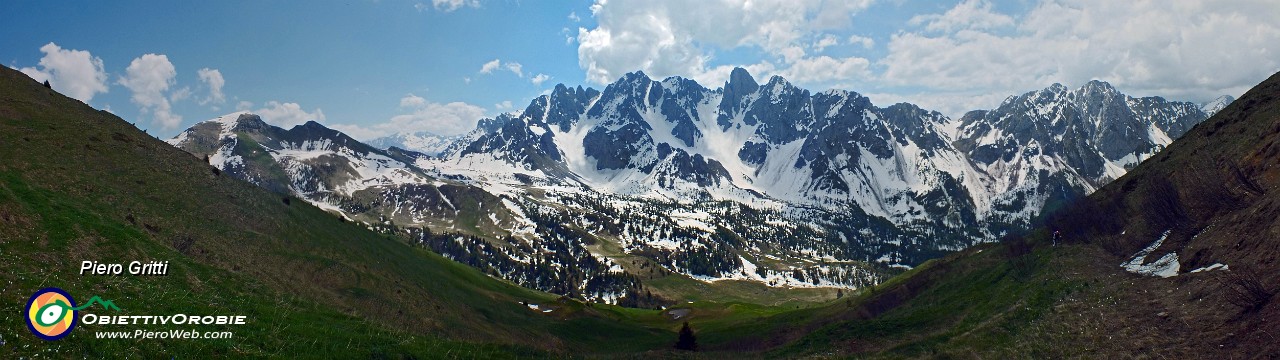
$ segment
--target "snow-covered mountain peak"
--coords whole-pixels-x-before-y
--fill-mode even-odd
[[[443,136],[424,131],[412,133],[398,133],[374,139],[368,142],[369,145],[381,149],[388,149],[393,147],[418,152],[430,156],[438,156],[446,150],[452,144],[461,138],[461,136]]]
[[[777,99],[787,94],[795,92],[802,89],[796,87],[784,78],[778,75],[775,75],[770,77],[769,81],[761,87],[763,93],[769,94],[772,99]],[[803,90],[803,91],[807,92],[807,90]]]
[[[1114,95],[1120,92],[1109,83],[1099,80],[1091,80],[1081,87],[1079,91],[1080,93],[1085,94]]]
[[[1169,101],[1159,97],[1135,98],[1124,94],[1106,82],[1094,80],[1073,91],[1057,83],[1045,89],[1026,93],[989,111],[973,111],[963,116],[954,144],[981,172],[992,175],[990,190],[998,195],[993,200],[993,208],[1038,209],[1085,194],[1118,177],[1153,155],[1208,116],[1193,103]],[[1036,213],[1024,211],[1015,216],[1027,221]]]
[[[237,111],[197,123],[170,139],[165,141],[173,145],[177,146],[199,140],[212,143],[198,144],[203,148],[215,146],[217,141],[224,138],[233,137],[235,131],[258,128],[266,126],[260,117],[246,111]]]
[[[1200,109],[1209,116],[1212,116],[1233,102],[1234,102],[1235,98],[1229,95],[1222,95],[1215,99],[1200,106]]]
[[[556,85],[549,93],[531,99],[524,110],[479,120],[474,132],[447,138],[424,133],[397,134],[363,145],[314,121],[287,130],[271,127],[250,114],[231,114],[183,133],[194,141],[173,142],[205,156],[228,173],[347,212],[371,212],[445,233],[466,231],[453,222],[462,208],[481,211],[485,231],[552,242],[577,241],[561,237],[570,232],[598,233],[630,254],[647,254],[668,270],[699,276],[763,279],[774,275],[752,271],[767,263],[799,264],[813,259],[907,265],[1030,225],[1043,210],[1090,192],[1135,166],[1205,117],[1195,104],[1126,96],[1105,82],[1092,81],[1073,91],[1060,83],[1006,99],[997,109],[974,111],[957,120],[906,102],[880,107],[858,92],[834,89],[813,93],[775,75],[761,86],[745,69],[736,68],[721,88],[710,89],[690,79],[672,76],[656,82],[642,72],[627,73],[602,90]],[[714,270],[688,259],[714,257]],[[568,223],[570,231],[541,232]],[[224,124],[237,131],[222,137]],[[481,207],[468,203],[488,196]],[[797,261],[771,258],[779,254]]]
[[[238,111],[231,113],[227,114],[208,120],[202,122],[211,122],[219,124],[223,129],[229,130],[235,127],[239,120],[242,115],[253,115],[247,111]]]

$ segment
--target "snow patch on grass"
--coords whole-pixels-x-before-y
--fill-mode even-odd
[[[1209,266],[1203,267],[1190,271],[1190,273],[1195,273],[1204,271],[1225,270],[1229,270],[1229,266],[1225,264],[1220,263],[1216,263]]]
[[[1158,239],[1147,247],[1137,253],[1128,261],[1119,265],[1128,271],[1134,273],[1151,276],[1158,276],[1164,278],[1172,277],[1178,275],[1180,268],[1177,252],[1172,252],[1168,253],[1151,263],[1145,264],[1146,258],[1154,251],[1160,247],[1171,231],[1165,231]]]

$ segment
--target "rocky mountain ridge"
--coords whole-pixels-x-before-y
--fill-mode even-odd
[[[583,293],[594,275],[621,274],[644,277],[656,268],[708,281],[739,279],[775,285],[856,287],[876,282],[895,267],[911,266],[927,259],[1032,226],[1044,211],[1091,192],[1132,168],[1207,116],[1199,105],[1154,97],[1132,98],[1097,80],[1073,91],[1059,84],[1008,99],[996,109],[970,112],[958,120],[905,103],[879,108],[859,93],[835,89],[813,94],[776,76],[759,85],[745,70],[735,69],[724,86],[713,90],[679,76],[656,81],[637,71],[600,90],[559,85],[521,111],[481,120],[474,131],[461,136],[435,154],[355,144],[312,123],[258,137],[256,123],[227,127],[227,117],[198,124],[169,142],[198,155],[209,155],[213,165],[282,193],[291,194],[369,223],[433,236],[460,234],[476,238],[469,251],[486,253],[485,243],[505,254],[508,263],[535,264],[539,247],[553,246],[578,255],[556,260],[557,267],[581,258],[593,258],[602,271],[576,274],[579,284],[563,288]],[[265,170],[248,171],[244,159],[258,159]],[[596,297],[617,299],[628,283]],[[311,140],[277,141],[297,133],[315,135]],[[482,255],[472,265],[503,267]],[[525,276],[512,270],[503,277]]]

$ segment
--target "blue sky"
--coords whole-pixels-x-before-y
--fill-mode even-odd
[[[810,0],[774,1],[649,1],[627,0],[544,2],[461,0],[353,0],[316,2],[253,1],[161,2],[10,2],[0,17],[0,63],[53,83],[55,89],[117,114],[166,139],[199,121],[241,109],[261,113],[269,122],[287,127],[312,119],[364,139],[400,131],[465,132],[478,118],[524,108],[532,98],[560,83],[599,87],[629,71],[643,70],[652,77],[685,76],[712,88],[721,86],[733,66],[747,67],[760,81],[777,74],[812,90],[839,88],[861,92],[882,107],[903,100],[956,117],[966,110],[995,107],[1004,97],[1060,83],[1076,88],[1092,78],[1110,81],[1126,93],[1200,102],[1223,94],[1238,95],[1280,68],[1279,7],[1266,1],[1124,2],[1093,0],[1018,1]]]

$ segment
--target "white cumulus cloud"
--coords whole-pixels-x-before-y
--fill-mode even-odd
[[[494,59],[494,60],[484,63],[479,71],[480,74],[490,74],[497,70],[506,70],[522,78],[524,78],[523,65],[517,62],[509,61],[504,62],[499,59]]]
[[[437,10],[445,12],[451,12],[459,9],[465,7],[477,8],[480,7],[480,0],[432,0],[432,4]]]
[[[165,130],[175,128],[182,122],[182,116],[173,113],[170,101],[169,90],[176,82],[176,69],[165,54],[149,54],[134,59],[126,69],[126,74],[118,80],[119,84],[124,86],[132,92],[131,101],[138,105],[142,114],[151,114],[154,123],[159,125]],[[183,90],[179,89],[174,95],[173,99],[181,99],[189,94],[189,89]]]
[[[827,56],[818,56],[818,57],[802,59],[794,63],[780,74],[788,80],[796,82],[819,82],[831,79],[855,79],[872,77],[869,69],[870,63],[867,59],[859,58],[835,58]]]
[[[874,39],[862,36],[856,35],[850,35],[848,39],[848,43],[851,44],[860,45],[864,48],[869,49],[873,47],[875,43]]]
[[[426,105],[427,103],[426,99],[416,95],[409,93],[404,97],[400,99],[400,107],[409,108],[416,108],[421,107]]]
[[[199,101],[200,105],[213,104],[222,104],[226,102],[226,99],[222,89],[225,84],[225,81],[220,71],[216,69],[202,68],[198,72],[198,76],[201,82],[205,84],[208,89],[208,96]]]
[[[541,86],[545,81],[550,79],[551,77],[550,76],[545,74],[539,73],[531,78],[530,81],[536,86]]]
[[[192,93],[193,93],[190,87],[184,87],[175,90],[170,93],[169,98],[170,102],[177,102],[191,97]]]
[[[982,0],[966,0],[942,14],[928,14],[915,16],[909,20],[908,24],[915,25],[926,24],[925,29],[931,31],[943,31],[950,32],[962,29],[992,29],[1010,26],[1014,24],[1014,19],[1010,16],[994,12],[990,3]]]
[[[485,117],[486,112],[484,108],[463,102],[437,103],[413,94],[407,94],[399,100],[400,108],[407,112],[394,116],[387,121],[369,126],[350,124],[335,124],[326,126],[341,131],[357,139],[368,140],[396,133],[411,133],[424,131],[440,135],[457,135],[475,129],[477,121]],[[512,106],[508,100],[494,106],[499,109],[503,106]]]
[[[524,77],[523,70],[522,72],[523,67],[520,63],[514,62],[507,62],[504,66],[507,70],[515,74],[520,77]]]
[[[480,73],[484,74],[488,74],[497,69],[501,66],[501,61],[498,59],[494,59],[494,60],[487,62],[481,66]]]
[[[839,38],[831,34],[827,34],[822,36],[819,40],[812,45],[813,49],[817,52],[821,52],[827,47],[833,46],[839,44]]]
[[[485,108],[461,102],[440,103],[426,102],[407,109],[410,113],[393,116],[388,123],[376,125],[374,130],[381,130],[388,133],[425,131],[441,135],[456,135],[474,129],[477,121],[485,116]]]
[[[272,100],[265,103],[263,108],[258,109],[254,113],[259,115],[266,122],[286,129],[306,123],[308,121],[315,121],[321,123],[325,122],[325,116],[322,110],[318,108],[311,112],[304,110],[298,103],[288,102],[281,102]]]
[[[102,59],[98,57],[92,56],[90,52],[81,50],[63,49],[55,43],[51,42],[38,49],[45,54],[40,60],[37,67],[25,67],[18,70],[40,82],[49,81],[54,89],[68,96],[87,103],[97,94],[108,92],[107,77]]]
[[[498,111],[503,112],[512,110],[514,106],[512,102],[508,100],[506,100],[501,102],[494,105],[494,109]]]

